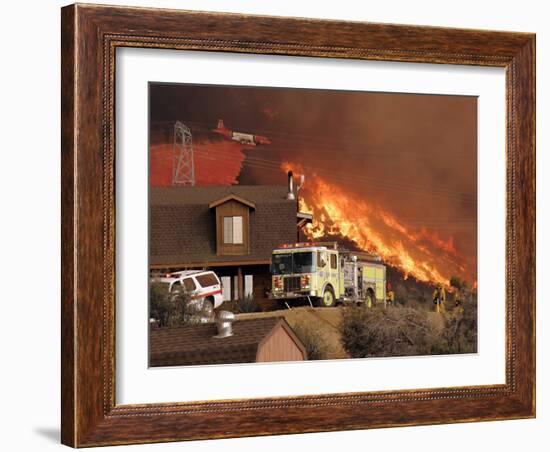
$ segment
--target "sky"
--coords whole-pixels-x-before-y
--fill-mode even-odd
[[[173,122],[179,120],[190,127],[193,137],[197,185],[226,184],[286,184],[286,169],[305,174],[306,180],[302,194],[308,208],[330,223],[350,221],[356,225],[355,231],[346,228],[347,234],[356,233],[359,224],[373,237],[379,233],[394,253],[400,243],[407,250],[411,249],[410,236],[418,249],[411,257],[429,260],[447,277],[451,272],[458,273],[470,282],[476,281],[477,239],[477,97],[277,88],[231,87],[204,85],[150,84],[150,149],[151,183],[155,185],[170,185],[171,179]],[[230,130],[266,136],[272,143],[266,146],[246,147],[221,137],[213,132],[219,118]],[[334,209],[345,204],[347,211],[336,211],[328,205],[323,209],[316,205],[334,196],[347,202],[334,202]],[[332,224],[331,232],[343,233]],[[430,248],[421,257],[422,246]],[[364,221],[354,215],[371,217]],[[443,258],[454,263],[442,264]]]

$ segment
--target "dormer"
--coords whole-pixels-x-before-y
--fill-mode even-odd
[[[216,229],[216,252],[218,256],[245,255],[250,254],[250,211],[256,208],[255,203],[234,194],[230,194],[209,204],[209,209],[215,209]]]

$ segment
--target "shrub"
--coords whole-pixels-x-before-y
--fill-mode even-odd
[[[206,312],[205,305],[199,301],[192,300],[190,294],[183,289],[177,290],[169,293],[167,284],[154,281],[150,285],[150,318],[154,319],[159,327],[175,327],[190,323],[197,323],[202,321],[202,319],[207,317],[212,313]]]
[[[254,302],[252,295],[245,295],[237,301],[237,305],[236,307],[239,313],[248,313],[255,312],[257,311],[257,307]]]
[[[149,289],[150,294],[149,299],[149,304],[150,308],[149,313],[150,318],[154,318],[159,326],[167,326],[169,320],[172,316],[173,306],[171,303],[167,285],[157,282],[151,282]]]
[[[442,332],[440,343],[434,344],[432,353],[448,354],[457,353],[475,353],[477,350],[477,298],[471,297],[469,302],[465,302],[463,306],[448,312],[444,315],[445,326]]]
[[[375,308],[371,310],[361,306],[356,306],[352,305],[344,308],[342,315],[342,321],[340,325],[341,340],[344,348],[353,358],[362,358],[370,355],[376,346],[377,337],[373,328],[368,325],[372,323],[375,316],[379,311]]]
[[[437,335],[428,321],[425,312],[409,308],[387,309],[377,306],[370,308],[352,305],[344,308],[340,330],[342,344],[345,350],[354,358],[393,356],[406,356],[430,353],[434,342],[438,340]]]
[[[305,347],[308,360],[320,360],[329,359],[333,353],[333,348],[330,341],[323,332],[318,322],[309,320],[308,321],[298,320],[290,323],[292,328]]]
[[[403,284],[398,284],[395,290],[395,301],[403,305],[407,304],[408,300],[408,292],[406,288]]]

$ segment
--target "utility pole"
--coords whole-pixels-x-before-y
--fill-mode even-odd
[[[172,186],[195,186],[194,158],[192,135],[190,129],[180,121],[176,121],[174,127],[173,150],[173,169]]]

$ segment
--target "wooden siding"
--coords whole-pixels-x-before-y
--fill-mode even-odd
[[[306,355],[293,339],[283,327],[282,324],[278,324],[272,333],[259,347],[256,362],[296,361],[306,360]]]
[[[216,248],[218,256],[229,255],[246,255],[250,253],[249,208],[250,207],[234,200],[230,200],[220,205],[216,206]],[[232,216],[242,216],[243,220],[242,222],[243,244],[230,244],[224,243],[224,217],[228,217]]]

